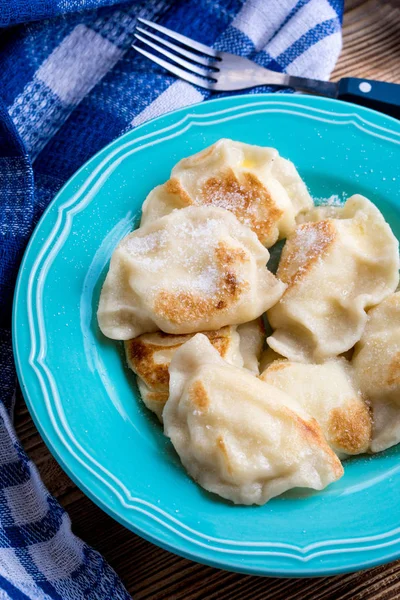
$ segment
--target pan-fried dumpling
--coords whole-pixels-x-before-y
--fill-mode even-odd
[[[291,360],[303,362],[322,362],[330,357],[334,357],[350,349],[361,337],[367,318],[366,310],[377,304],[395,290],[399,280],[398,270],[399,266],[398,243],[390,228],[377,208],[363,196],[356,195],[347,200],[343,207],[336,209],[337,217],[299,225],[284,246],[277,274],[288,286],[280,302],[268,311],[268,319],[275,332],[266,340],[272,349]]]
[[[136,337],[142,333],[160,330],[169,333],[179,334],[218,329],[226,325],[244,323],[258,317],[280,299],[285,287],[266,267],[269,254],[249,228],[241,224],[232,213],[216,207],[189,207],[170,214],[140,228],[124,238],[113,253],[109,271],[102,289],[98,313],[98,320],[102,332],[110,338],[124,340]]]
[[[400,292],[397,292],[369,311],[367,324],[360,342],[356,345],[352,362],[359,385],[362,391],[370,400],[373,412],[373,431],[371,445],[371,452],[380,452],[400,442]]]
[[[312,200],[293,163],[279,156],[276,149],[250,145],[226,139],[221,140],[197,154],[182,160],[173,168],[170,179],[164,184],[157,187],[150,193],[142,207],[142,226],[169,213],[174,209],[195,205],[212,205],[229,210],[243,223],[250,227],[257,235],[262,243],[268,247],[272,246],[279,237],[284,237],[294,229],[296,215],[312,206]]]
[[[342,458],[348,455],[356,455],[367,451],[370,443],[372,423],[369,409],[353,379],[353,375],[350,366],[344,358],[337,358],[322,364],[308,364],[291,362],[285,359],[274,361],[259,377],[264,381],[278,388],[297,400],[308,413],[317,420],[330,447]]]
[[[259,373],[259,363],[265,339],[265,328],[261,317],[250,322],[239,325],[237,329],[240,339],[240,350],[243,360],[243,367],[258,375]]]
[[[169,395],[169,366],[174,352],[196,334],[176,335],[158,331],[153,333],[143,334],[131,340],[125,341],[125,349],[128,365],[136,373],[139,391],[144,404],[157,415],[162,422],[162,412]],[[259,360],[265,336],[262,318],[237,326],[227,326],[215,331],[202,332],[208,339],[224,360],[233,365],[246,368],[258,376],[259,370]]]
[[[238,504],[261,504],[293,487],[305,487],[319,490],[341,477],[343,470],[341,463],[326,442],[318,425],[295,400],[277,388],[267,384],[245,370],[230,365],[223,360],[204,335],[198,334],[176,351],[170,366],[170,395],[163,412],[165,433],[171,440],[184,466],[192,477],[204,488]]]
[[[147,333],[125,342],[125,351],[128,364],[138,377],[137,382],[142,399],[145,405],[156,414],[162,422],[162,412],[169,395],[169,366],[175,351],[196,334],[176,335],[158,331],[153,333]],[[243,367],[243,359],[241,351],[242,341],[236,326],[227,326],[215,331],[202,332],[208,339],[224,360],[239,367]],[[253,356],[250,350],[248,360],[252,361],[256,360],[255,350]]]

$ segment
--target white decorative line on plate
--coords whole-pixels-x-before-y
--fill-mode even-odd
[[[189,527],[176,518],[149,502],[133,496],[124,484],[115,476],[101,465],[75,438],[65,416],[55,380],[45,361],[47,345],[43,311],[43,291],[47,275],[55,258],[68,237],[74,216],[85,209],[108,178],[121,162],[134,153],[181,135],[192,127],[205,127],[255,114],[284,113],[341,126],[351,125],[370,135],[400,145],[400,134],[369,122],[358,114],[350,113],[337,113],[298,104],[279,101],[262,101],[203,114],[188,114],[175,124],[139,137],[109,152],[72,197],[58,208],[58,218],[33,265],[29,278],[27,292],[28,317],[31,340],[29,362],[38,378],[52,426],[60,441],[74,458],[100,482],[110,490],[123,506],[141,513],[178,536],[193,544],[219,553],[260,556],[273,556],[293,559],[297,561],[306,562],[317,557],[339,553],[366,551],[393,545],[399,542],[400,527],[378,535],[316,542],[303,547],[288,543],[227,540],[206,535]],[[140,531],[140,526],[130,523]]]

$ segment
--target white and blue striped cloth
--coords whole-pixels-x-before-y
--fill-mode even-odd
[[[46,206],[63,184],[88,158],[121,133],[161,114],[209,98],[209,93],[173,77],[130,49],[137,16],[153,20],[214,47],[246,56],[264,66],[296,75],[328,79],[341,49],[341,23],[344,3],[340,0],[142,0],[117,4],[112,0],[0,0],[0,72],[0,598],[84,600],[129,598],[120,580],[100,555],[71,533],[69,517],[45,489],[34,466],[15,437],[12,422],[15,375],[12,357],[10,328],[12,293],[21,256],[35,224]],[[265,86],[249,93],[269,91]]]

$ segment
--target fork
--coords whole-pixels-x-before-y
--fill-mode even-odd
[[[180,78],[212,92],[222,92],[246,89],[264,85],[292,88],[313,94],[325,96],[363,105],[380,111],[400,119],[400,85],[386,82],[353,78],[343,78],[337,82],[329,82],[294,76],[266,69],[247,58],[214,49],[158,24],[139,17],[139,22],[147,27],[147,30],[137,25],[134,36],[146,47],[155,50],[158,54],[153,53],[134,43],[133,48],[138,52]],[[161,33],[166,37],[159,36],[154,31]]]

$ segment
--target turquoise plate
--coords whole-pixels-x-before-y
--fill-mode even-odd
[[[346,462],[344,478],[320,493],[287,494],[261,507],[237,507],[204,491],[187,476],[159,425],[139,400],[134,377],[126,368],[121,344],[103,338],[95,320],[99,294],[114,246],[137,224],[142,202],[152,188],[166,180],[174,163],[225,136],[248,143],[273,146],[296,164],[315,198],[344,197],[359,191],[377,204],[400,239],[400,123],[377,113],[338,101],[294,95],[249,95],[221,99],[189,107],[154,120],[126,134],[101,151],[74,175],[47,209],[30,242],[21,267],[14,303],[14,348],[19,377],[31,415],[48,446],[70,477],[103,509],[127,527],[152,542],[188,558],[222,568],[263,575],[292,576],[325,575],[360,569],[400,557],[400,447],[370,458],[364,457]]]

